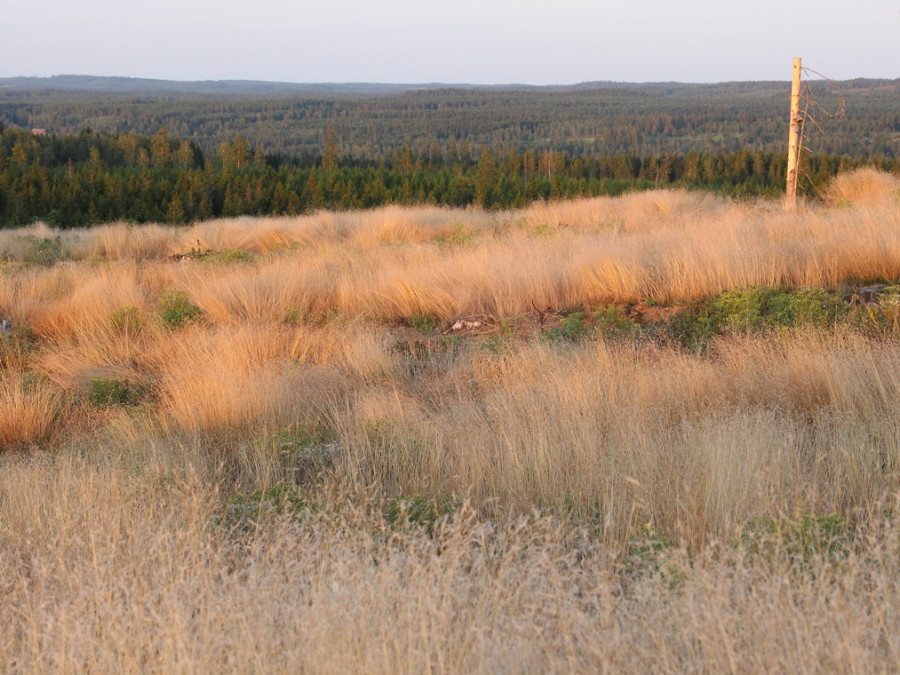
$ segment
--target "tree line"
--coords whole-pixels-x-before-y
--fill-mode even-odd
[[[163,126],[174,136],[190,139],[208,157],[239,134],[267,155],[298,157],[320,154],[326,129],[333,128],[340,157],[356,160],[378,160],[407,146],[420,155],[457,145],[465,156],[465,148],[489,147],[496,153],[554,150],[581,157],[609,156],[630,153],[643,157],[668,153],[684,155],[692,151],[703,154],[731,153],[742,150],[780,152],[786,141],[786,118],[789,108],[789,84],[771,82],[706,85],[664,84],[521,88],[436,88],[369,95],[284,94],[257,95],[29,90],[0,87],[0,124],[26,129],[43,128],[52,133],[71,135],[88,128],[103,134],[136,133],[151,137]],[[816,153],[899,156],[900,104],[898,80],[866,80],[840,83],[847,115],[830,118],[824,112],[840,109],[838,90],[830,84],[813,82],[815,110],[823,129],[809,145]]]
[[[173,137],[164,127],[149,136],[132,133],[100,134],[88,130],[72,135],[35,135],[29,131],[0,128],[0,227],[15,227],[39,220],[54,226],[77,227],[113,221],[180,223],[223,217],[302,214],[321,209],[360,209],[392,204],[476,205],[499,209],[517,208],[533,201],[620,194],[626,191],[675,186],[703,189],[734,196],[778,195],[784,188],[786,164],[783,152],[762,151],[662,153],[642,156],[632,152],[585,156],[558,149],[520,150],[457,143],[433,144],[417,149],[407,146],[390,150],[377,160],[342,156],[334,129],[327,129],[319,153],[297,156],[265,153],[239,133],[207,155],[191,140]],[[853,157],[846,155],[816,154],[803,157],[804,182],[811,195],[838,172],[866,165],[900,172],[900,160],[885,156]]]

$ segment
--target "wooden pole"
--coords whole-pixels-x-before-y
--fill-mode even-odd
[[[801,58],[794,58],[793,63],[793,73],[791,97],[791,109],[789,143],[787,170],[786,200],[789,209],[796,205],[800,144],[800,130],[803,119],[800,113]]]

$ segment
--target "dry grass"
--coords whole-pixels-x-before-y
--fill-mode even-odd
[[[14,446],[42,441],[48,437],[54,422],[60,413],[61,403],[58,391],[41,381],[23,382],[23,378],[15,373],[0,378],[0,447]]]
[[[614,348],[602,343],[564,350],[543,343],[514,349],[502,356],[476,356],[426,385],[410,380],[396,394],[402,405],[373,409],[371,392],[365,389],[351,406],[333,413],[346,445],[344,473],[403,494],[427,493],[438,487],[447,493],[466,494],[482,503],[568,506],[587,514],[600,514],[608,541],[619,542],[640,523],[652,522],[682,544],[699,549],[711,539],[732,537],[748,518],[800,511],[841,512],[870,511],[884,495],[897,489],[900,476],[900,426],[893,411],[900,402],[900,361],[894,344],[881,345],[851,336],[825,343],[804,334],[779,338],[721,341],[714,357],[674,354],[670,350]]]
[[[900,196],[900,178],[871,168],[862,168],[835,178],[826,190],[824,195],[826,202],[832,205],[848,205],[875,204],[896,201]]]
[[[4,519],[0,520],[0,660],[13,672],[255,671],[378,672],[681,672],[699,667],[717,672],[894,670],[899,666],[897,532],[892,527],[861,529],[853,553],[791,562],[788,552],[759,562],[752,550],[723,544],[691,559],[666,547],[654,553],[650,542],[636,541],[624,563],[585,531],[551,519],[527,518],[488,523],[466,508],[431,531],[389,526],[376,503],[335,493],[315,511],[278,515],[271,506],[229,531],[226,522],[240,523],[241,504],[225,507],[208,482],[188,470],[137,477],[118,462],[35,457],[6,463],[0,475]]]
[[[545,332],[556,311],[641,301],[681,303],[756,285],[834,286],[848,279],[900,281],[900,205],[892,199],[856,199],[851,206],[787,214],[768,204],[739,204],[685,191],[537,205],[513,214],[426,208],[205,223],[182,229],[112,225],[76,234],[38,228],[1,234],[0,316],[13,324],[0,343],[0,661],[10,671],[473,671],[896,670],[899,666],[896,514],[900,488],[900,355],[896,319],[866,333],[850,325],[719,336],[701,355],[661,339],[559,341]],[[443,333],[457,319],[478,314],[489,322],[485,336]],[[35,264],[35,241],[57,242],[68,259]],[[190,309],[174,320],[162,310],[175,289]],[[404,526],[396,497],[411,500]],[[185,264],[170,257],[195,250]]]

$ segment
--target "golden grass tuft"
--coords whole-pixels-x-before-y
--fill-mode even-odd
[[[0,451],[10,446],[25,445],[42,441],[48,437],[61,413],[62,403],[60,392],[49,384],[38,380],[25,382],[21,376],[16,374],[4,374],[0,380]]]
[[[176,252],[176,233],[175,229],[153,224],[134,226],[123,223],[116,223],[96,227],[91,230],[92,237],[84,245],[75,247],[82,257],[98,257],[110,260],[149,260],[163,258]]]
[[[824,198],[829,205],[856,205],[875,204],[900,200],[900,178],[889,173],[868,167],[864,167],[848,173],[841,174],[832,180],[824,192]]]

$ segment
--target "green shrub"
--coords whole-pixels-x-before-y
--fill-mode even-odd
[[[641,333],[641,329],[639,325],[626,316],[622,310],[614,306],[609,306],[599,310],[594,314],[595,330],[601,334],[604,338],[612,340],[627,340],[639,337]]]
[[[131,384],[127,379],[121,380],[114,378],[92,378],[90,382],[90,401],[92,405],[99,407],[106,407],[118,405],[132,405],[138,403],[146,392],[146,387]]]
[[[667,326],[672,336],[688,349],[704,351],[714,336],[730,331],[744,332],[765,330],[780,327],[796,327],[801,326],[828,327],[847,315],[849,310],[837,293],[815,288],[789,290],[772,287],[757,287],[749,289],[725,292],[711,300],[696,303],[668,321]]]
[[[847,313],[847,307],[836,293],[830,293],[820,288],[804,288],[793,291],[773,290],[766,299],[765,314],[770,323],[780,326],[799,326],[804,325],[820,327],[827,327],[833,325],[837,319]]]
[[[689,350],[699,352],[705,352],[714,335],[718,332],[718,327],[714,319],[709,316],[704,305],[694,305],[689,307],[670,318],[666,325],[669,332],[676,341]]]
[[[703,309],[710,320],[711,325],[717,333],[727,329],[742,331],[761,328],[765,322],[765,306],[772,289],[758,287],[745,290],[739,290],[722,293]]]
[[[560,325],[549,330],[547,335],[552,339],[560,339],[574,342],[583,340],[589,337],[591,329],[583,312],[574,312],[560,319]]]
[[[160,315],[164,323],[173,328],[175,328],[199,319],[203,313],[200,307],[191,302],[188,296],[184,291],[177,289],[173,289],[168,291],[161,297],[159,305],[160,309]]]

